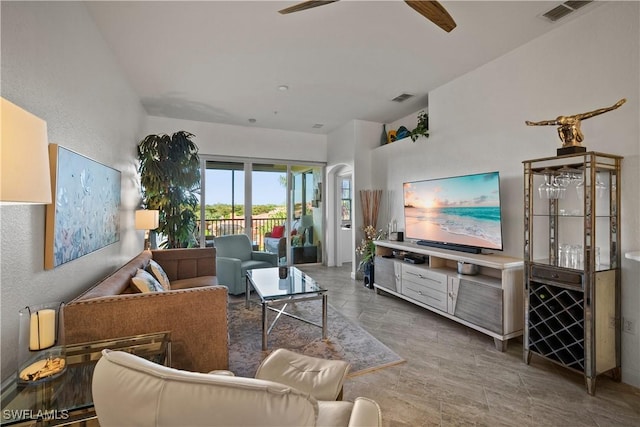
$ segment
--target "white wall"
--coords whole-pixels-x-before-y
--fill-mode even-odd
[[[327,228],[332,236],[327,235],[327,250],[328,266],[339,264],[339,252],[336,245],[341,245],[339,233],[332,230],[339,230],[340,221],[337,217],[338,210],[336,206],[337,200],[335,196],[336,176],[350,169],[352,173],[352,191],[353,195],[352,210],[352,227],[350,231],[354,249],[362,237],[362,217],[359,192],[362,190],[382,188],[372,186],[372,166],[371,157],[372,149],[379,145],[382,125],[378,123],[359,120],[353,120],[328,135],[327,188],[334,189],[334,194],[328,196],[329,204],[327,210]],[[357,263],[358,259],[354,258],[354,262],[352,266],[352,277],[356,276]],[[377,226],[382,226],[380,220]]]
[[[139,139],[144,113],[137,97],[125,81],[114,59],[81,2],[1,2],[1,57],[2,96],[47,121],[50,142],[62,145],[122,172],[121,236],[119,242],[52,270],[44,271],[45,206],[0,206],[1,239],[0,244],[1,338],[2,380],[12,375],[17,367],[18,310],[28,305],[46,302],[69,300],[142,250],[144,236],[134,230],[133,212],[139,201],[135,160],[135,147]],[[29,173],[29,164],[25,163],[25,173]]]
[[[325,135],[267,129],[256,127],[248,127],[157,117],[149,117],[145,127],[145,134],[171,134],[182,129],[195,135],[194,142],[198,145],[200,154],[209,155],[287,160],[322,162],[326,162],[327,154],[327,139]]]
[[[340,222],[338,216],[338,198],[337,193],[338,177],[346,170],[353,174],[355,151],[355,137],[354,122],[349,122],[329,134],[327,140],[327,149],[326,188],[329,190],[326,199],[326,212],[327,234],[326,232],[327,266],[333,266],[340,265],[340,259],[338,247],[342,245],[340,233],[338,231]],[[352,251],[355,251],[355,224],[352,220],[352,229],[347,232],[350,236]],[[355,203],[352,203],[352,213],[355,219]],[[351,272],[355,278],[355,269]],[[355,197],[356,192],[354,188],[353,192]]]
[[[616,2],[603,5],[575,20],[431,92],[429,98],[430,137],[413,143],[409,138],[373,150],[373,183],[395,193],[391,216],[402,219],[402,182],[407,181],[497,170],[501,173],[501,194],[503,202],[505,254],[523,257],[523,160],[555,156],[560,144],[555,127],[527,127],[524,122],[553,119],[559,115],[571,115],[611,105],[625,96],[628,102],[617,110],[583,121],[584,145],[590,150],[625,156],[622,178],[622,252],[640,248],[639,203],[640,162],[639,97],[640,5],[636,2]],[[635,320],[636,326],[640,320],[640,264],[624,259],[622,263],[622,315]],[[640,328],[636,328],[636,335],[622,333],[622,369],[623,381],[640,387]]]

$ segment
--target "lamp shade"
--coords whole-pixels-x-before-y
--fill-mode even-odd
[[[139,230],[152,230],[158,228],[159,224],[159,210],[137,210],[135,213],[135,228]]]
[[[303,215],[301,218],[301,226],[307,228],[313,225],[313,216],[311,215]]]
[[[52,202],[52,195],[46,122],[1,97],[1,105],[0,176],[0,203],[21,203],[48,204]]]

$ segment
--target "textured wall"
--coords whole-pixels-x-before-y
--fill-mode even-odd
[[[17,353],[17,311],[25,306],[44,302],[69,300],[141,250],[143,237],[133,226],[133,212],[140,198],[136,177],[135,150],[145,116],[137,97],[125,80],[112,55],[81,2],[1,2],[1,62],[2,96],[47,121],[49,140],[122,171],[121,241],[50,271],[44,271],[45,206],[0,206],[1,241],[0,246],[1,335],[2,380],[15,372]],[[29,164],[25,163],[25,173],[29,173]]]

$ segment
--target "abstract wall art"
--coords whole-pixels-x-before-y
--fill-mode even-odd
[[[45,269],[52,269],[118,241],[120,233],[119,217],[121,182],[121,172],[111,168],[56,144],[50,144],[49,148],[53,197],[53,203],[46,207]]]

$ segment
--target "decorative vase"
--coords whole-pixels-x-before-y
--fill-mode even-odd
[[[373,289],[374,277],[374,262],[370,261],[363,264],[363,272],[364,286],[370,289]]]

